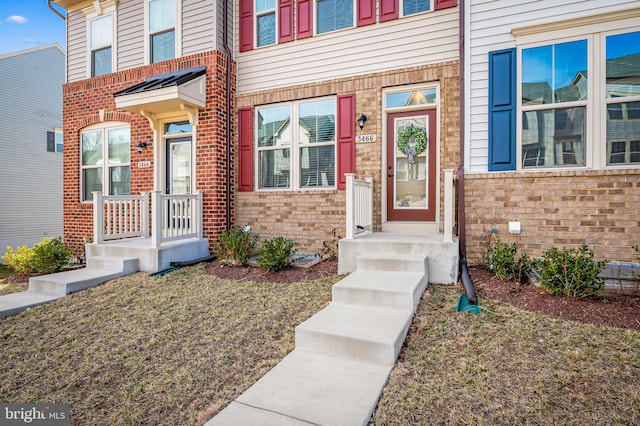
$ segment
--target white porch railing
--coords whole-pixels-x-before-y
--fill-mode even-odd
[[[202,193],[179,195],[171,195],[163,194],[159,191],[151,192],[151,221],[149,215],[149,193],[143,193],[138,196],[131,195],[123,196],[106,196],[99,192],[94,192],[94,242],[99,244],[106,241],[136,237],[151,237],[151,248],[157,249],[165,242],[191,238],[203,238],[203,201]],[[148,226],[151,222],[153,229]]]
[[[357,233],[373,230],[373,183],[371,179],[361,180],[356,179],[354,173],[346,173],[346,239],[353,239]],[[455,225],[455,183],[456,177],[450,169],[444,170],[444,199],[443,242],[453,242],[453,229]]]
[[[93,192],[94,208],[94,242],[99,244],[105,241],[119,239],[135,237],[149,237],[149,197],[148,193],[143,193],[138,196],[131,195],[121,196],[108,196],[104,195],[100,192]]]
[[[203,212],[202,193],[188,194],[173,195],[163,194],[159,191],[152,192],[152,203],[153,209],[152,216],[154,220],[153,225],[153,231],[151,234],[152,248],[157,248],[164,242],[172,241],[190,238],[203,238],[203,226],[202,222]]]
[[[451,169],[446,169],[444,172],[444,212],[443,235],[443,242],[453,242],[453,229],[455,222],[455,207],[456,203],[454,187],[454,182],[456,178]]]
[[[371,178],[367,178],[364,180],[357,180],[354,173],[346,173],[346,180],[346,239],[353,239],[355,235],[359,233],[373,230],[373,182]]]

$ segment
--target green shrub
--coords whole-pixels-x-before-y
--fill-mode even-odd
[[[34,272],[32,259],[34,254],[33,248],[30,248],[25,245],[15,249],[11,246],[7,246],[7,251],[3,256],[4,263],[18,274],[30,274]]]
[[[554,247],[544,253],[543,258],[536,262],[540,277],[539,281],[551,294],[575,297],[585,297],[599,294],[604,286],[604,281],[597,277],[608,262],[594,260],[594,252],[584,243],[579,249],[565,249],[560,250]]]
[[[299,244],[293,241],[280,236],[264,241],[261,247],[260,252],[261,257],[258,260],[259,265],[272,273],[285,269],[288,269],[292,267],[292,255],[298,250],[294,248]]]
[[[489,264],[490,268],[498,277],[515,281],[519,283],[523,282],[527,273],[531,271],[534,263],[526,253],[518,257],[518,248],[515,242],[511,244],[503,243],[498,236],[495,245],[490,250],[490,257]]]
[[[58,238],[46,238],[42,241],[33,247],[34,254],[32,260],[35,272],[50,273],[57,272],[69,264],[74,253],[72,248],[64,244],[59,236]]]
[[[63,243],[61,237],[56,238],[46,238],[32,247],[22,246],[15,250],[10,246],[7,248],[7,252],[3,257],[4,262],[17,273],[23,274],[40,273],[52,273],[57,272],[69,264],[73,255],[73,249]]]
[[[242,266],[252,254],[255,248],[258,238],[257,236],[252,236],[251,231],[249,226],[241,227],[235,226],[230,229],[222,233],[218,236],[218,240],[215,247],[220,263],[231,266]]]

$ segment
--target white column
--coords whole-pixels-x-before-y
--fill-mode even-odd
[[[451,169],[446,169],[444,172],[444,225],[443,234],[444,232],[443,241],[446,242],[453,242],[452,234],[454,210],[453,189],[453,173]]]
[[[91,194],[93,194],[93,205],[94,209],[93,220],[94,218],[93,227],[93,239],[95,244],[101,244],[104,240],[104,217],[103,196],[102,192],[95,191]]]
[[[345,204],[346,208],[346,234],[345,239],[354,239],[354,229],[355,225],[354,221],[355,217],[355,204],[354,200],[355,194],[354,187],[355,173],[345,173],[346,181],[346,192],[345,190],[346,200]]]

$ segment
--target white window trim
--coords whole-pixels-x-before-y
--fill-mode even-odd
[[[86,27],[85,31],[86,35],[86,65],[87,63],[86,72],[87,78],[92,78],[92,52],[100,49],[91,49],[91,22],[104,17],[107,15],[112,15],[112,32],[111,53],[111,73],[115,72],[117,68],[116,60],[117,44],[116,30],[117,26],[117,19],[116,6],[114,5],[99,10],[92,7],[91,10],[85,10],[86,20]],[[106,45],[101,48],[108,47]]]
[[[399,3],[399,17],[408,17],[420,15],[425,13],[429,13],[434,11],[435,4],[435,0],[428,0],[430,4],[429,5],[429,9],[427,10],[411,14],[405,15],[404,12],[404,1],[406,0],[400,0]]]
[[[516,38],[517,55],[516,126],[516,166],[518,171],[537,171],[552,170],[557,171],[583,169],[619,169],[638,168],[640,165],[634,164],[607,165],[606,118],[607,113],[605,60],[606,56],[606,36],[638,31],[637,20],[640,15],[640,8],[629,11],[611,13],[588,18],[581,18],[558,23],[551,23],[515,29],[511,31]],[[522,167],[522,50],[530,48],[587,39],[588,98],[586,104],[585,119],[586,123],[584,148],[585,166],[567,166]],[[551,104],[528,107],[525,110],[550,109]],[[557,104],[563,108],[579,105],[580,101]],[[640,101],[640,96],[625,98],[628,102]]]
[[[328,96],[326,97],[303,99],[281,103],[256,106],[254,110],[254,127],[253,132],[254,136],[253,145],[255,151],[254,160],[254,188],[259,192],[324,191],[329,191],[337,189],[338,179],[338,160],[337,156],[338,138],[338,128],[337,124],[338,116],[336,96]],[[289,105],[290,109],[290,123],[297,123],[292,128],[292,137],[291,144],[288,148],[290,153],[290,178],[289,187],[283,188],[260,188],[259,181],[260,172],[259,165],[259,152],[280,149],[285,149],[285,146],[268,149],[268,147],[259,147],[257,138],[258,132],[258,124],[257,115],[260,108],[281,106],[283,105]],[[324,142],[305,145],[300,145],[298,139],[298,124],[299,112],[297,107],[302,103],[307,102],[321,101],[330,99],[335,101],[336,124],[333,143]],[[330,146],[334,146],[334,185],[323,187],[316,186],[312,187],[305,187],[300,185],[300,157],[299,153],[301,148],[309,147]]]
[[[149,30],[150,19],[149,12],[149,0],[144,0],[144,64],[148,65],[152,64],[151,59],[151,35],[163,32],[171,28],[174,28],[175,42],[175,53],[174,58],[178,58],[182,56],[182,0],[176,0],[176,23],[174,27],[167,27],[152,33]]]
[[[318,35],[333,34],[337,32],[352,29],[357,26],[357,1],[355,0],[352,1],[353,5],[352,6],[352,25],[347,27],[329,31],[321,33],[318,32],[318,16],[319,18],[318,9],[318,0],[313,1],[314,6],[313,15],[313,34],[314,36]]]
[[[102,167],[102,194],[107,195],[110,193],[109,180],[108,147],[107,130],[128,127],[131,132],[131,127],[130,123],[115,121],[103,122],[88,126],[82,129],[79,133],[79,161],[80,183],[80,203],[93,203],[93,200],[84,200],[84,189],[85,182],[83,178],[83,170]],[[82,134],[86,132],[96,131],[97,130],[103,130],[103,164],[100,166],[83,166],[82,161],[82,155],[83,151],[82,146]],[[130,156],[128,164],[131,172],[131,158]],[[131,148],[131,139],[130,141],[130,150]],[[105,157],[108,160],[105,162]],[[124,167],[126,164],[122,164]]]
[[[591,34],[571,36],[554,39],[548,39],[530,44],[518,45],[517,52],[517,80],[516,101],[517,105],[516,128],[516,139],[517,143],[516,154],[516,160],[517,170],[574,170],[578,168],[592,168],[593,162],[593,139],[592,135],[594,103],[597,102],[594,95],[595,78],[588,78],[587,83],[588,96],[586,101],[574,101],[522,107],[522,52],[526,49],[585,40],[587,41],[587,70],[594,70],[593,51],[592,47],[595,43]],[[585,164],[570,166],[554,165],[535,167],[523,167],[522,162],[522,115],[524,111],[548,110],[562,108],[580,107],[585,106],[585,118],[584,150]],[[592,75],[590,71],[588,75]]]
[[[253,11],[254,21],[253,25],[254,27],[254,45],[257,48],[262,48],[277,45],[279,42],[279,19],[278,1],[276,0],[274,8],[258,12],[256,6],[256,0],[252,0]],[[275,37],[274,43],[270,44],[266,44],[262,46],[258,46],[258,37],[259,31],[258,22],[258,18],[264,15],[267,15],[273,12],[275,17],[275,21],[274,25]]]

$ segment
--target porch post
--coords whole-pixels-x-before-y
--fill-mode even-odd
[[[345,192],[346,198],[346,234],[345,239],[354,239],[354,234],[355,206],[355,199],[354,201],[355,194],[354,187],[355,173],[345,173],[346,181],[346,188]]]
[[[151,241],[151,248],[156,249],[160,247],[162,240],[162,230],[163,224],[161,191],[153,191],[151,195],[152,195],[151,207],[152,215],[151,220],[152,224]]]
[[[141,192],[141,198],[142,196],[141,204],[140,209],[141,207],[141,231],[143,237],[150,237],[149,216],[149,192]]]
[[[368,214],[368,218],[367,223],[369,227],[368,231],[373,233],[374,213],[374,192],[373,177],[366,177],[365,180],[368,184],[368,208],[367,206]]]
[[[196,201],[197,205],[195,211],[197,211],[197,217],[196,221],[197,225],[197,238],[202,239],[204,235],[203,230],[203,193],[200,191],[196,191],[197,198]]]
[[[104,217],[103,196],[102,192],[94,191],[93,196],[93,238],[94,243],[99,244],[104,243]]]
[[[453,242],[452,235],[454,203],[453,196],[453,174],[451,169],[444,170],[444,217],[443,242]]]

